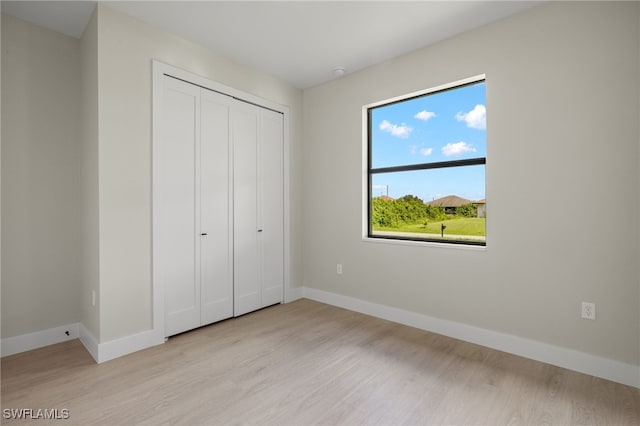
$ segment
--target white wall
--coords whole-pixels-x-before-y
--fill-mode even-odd
[[[99,169],[99,201],[100,341],[105,342],[151,329],[151,102],[151,60],[156,59],[248,93],[288,106],[291,113],[292,192],[291,196],[292,226],[292,283],[299,284],[302,280],[301,257],[301,238],[299,212],[301,208],[301,170],[302,92],[276,79],[230,61],[210,51],[101,5],[98,5]]]
[[[2,337],[6,338],[77,322],[80,316],[79,289],[79,272],[80,244],[77,224],[79,220],[79,96],[79,41],[7,16],[2,16],[2,273]]]
[[[309,90],[304,93],[304,286],[555,345],[640,366],[639,183],[638,78],[639,74],[639,3],[564,2],[548,4]],[[362,237],[362,105],[484,73],[487,77],[487,249],[467,249],[363,242]],[[580,319],[580,301],[596,302],[598,318],[594,322]],[[344,275],[336,275],[336,263],[344,264]]]
[[[1,108],[1,101],[0,104],[0,242],[2,238],[2,199],[1,195],[2,191],[1,166],[2,162],[1,158],[2,146],[1,139],[2,141],[2,126],[1,119],[2,115]],[[0,322],[2,315],[2,290],[2,273],[1,275],[2,267],[2,256],[1,251],[2,244],[0,243]],[[2,20],[0,16],[0,49],[2,44]],[[0,51],[0,82],[3,80],[1,76],[2,72],[2,56]],[[2,98],[1,93],[2,91],[0,83],[0,100]],[[0,342],[0,355],[2,351],[1,339]],[[0,330],[0,338],[2,334]]]
[[[289,106],[291,113],[291,163],[292,283],[528,338],[632,364],[640,365],[639,213],[640,209],[639,134],[640,9],[637,3],[568,3],[546,5],[310,90],[303,93],[285,84],[100,5],[81,42],[7,17],[2,17],[2,338],[79,321],[102,343],[151,328],[150,158],[151,140],[151,58],[158,59],[236,88]],[[361,105],[482,73],[487,75],[488,133],[487,197],[488,201],[488,245],[484,251],[370,243],[361,241]],[[590,322],[579,319],[579,304],[584,299],[598,304],[598,321]],[[90,307],[92,290],[98,291],[98,307]],[[344,275],[334,274],[337,262],[344,263]]]
[[[79,300],[81,315],[80,321],[93,338],[99,341],[100,333],[99,251],[98,166],[98,24],[97,13],[94,11],[80,41],[81,61],[80,65],[81,107],[81,138],[82,142],[80,151],[81,171],[81,220],[79,224],[81,236],[81,287]],[[94,291],[96,300],[95,307],[93,303]]]
[[[2,218],[3,236],[2,338],[48,330],[59,325],[80,322],[93,338],[93,344],[108,342],[149,330],[151,325],[151,59],[157,59],[235,88],[288,106],[290,111],[291,201],[292,222],[291,237],[292,256],[290,276],[293,286],[302,283],[300,211],[301,207],[301,174],[302,92],[276,79],[230,61],[208,50],[100,5],[94,13],[80,41],[3,15],[3,97]],[[94,290],[96,294],[96,306],[91,305]]]

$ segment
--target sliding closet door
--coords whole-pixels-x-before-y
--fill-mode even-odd
[[[283,172],[284,168],[283,159],[283,118],[282,114],[262,108],[260,112],[258,153],[259,163],[259,194],[261,209],[259,217],[263,231],[259,236],[261,249],[262,267],[261,285],[262,289],[262,307],[283,302],[284,283],[284,183]]]
[[[165,291],[165,334],[168,336],[200,326],[201,297],[199,260],[200,255],[199,232],[199,169],[198,164],[194,159],[199,156],[200,134],[198,130],[200,125],[200,88],[171,78],[165,77],[162,104],[162,134],[154,147],[154,252],[155,274],[154,279],[159,280]]]
[[[235,106],[232,113],[232,133],[234,176],[233,182],[234,193],[234,315],[237,316],[261,308],[261,297],[260,278],[261,268],[258,242],[258,238],[262,231],[258,222],[258,123],[259,108],[249,104],[238,102]]]
[[[201,280],[202,302],[201,321],[203,325],[233,317],[233,261],[232,256],[233,242],[230,177],[230,162],[229,123],[232,98],[202,88],[201,105],[201,145],[199,162],[200,166],[201,248]]]

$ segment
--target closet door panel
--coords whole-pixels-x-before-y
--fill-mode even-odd
[[[232,221],[229,156],[229,137],[230,97],[203,89],[201,101],[201,145],[200,156],[201,238],[201,280],[202,302],[201,321],[203,325],[222,320],[233,316],[232,229]]]
[[[163,281],[165,292],[165,334],[168,336],[200,326],[200,274],[197,260],[199,256],[198,224],[197,169],[195,161],[199,144],[199,89],[191,85],[166,77],[163,97],[163,136],[160,143],[154,146],[156,160],[154,167],[155,184],[159,185],[162,191],[154,191],[156,209],[157,231],[155,237],[160,240],[156,246],[161,248],[153,255],[157,257],[158,266],[156,279]]]
[[[170,336],[234,316],[238,316],[283,301],[284,279],[284,134],[282,114],[164,75],[162,79],[162,89],[157,95],[159,134],[154,138],[153,155],[153,279],[164,289],[165,313],[165,336]]]
[[[261,268],[257,240],[260,230],[257,218],[258,201],[257,180],[257,152],[258,112],[256,107],[238,102],[233,109],[232,118],[233,159],[234,169],[233,173],[234,203],[234,315],[237,316],[261,308],[261,292],[259,278]]]
[[[261,240],[262,269],[262,307],[283,302],[284,280],[284,244],[283,153],[283,115],[266,109],[260,109],[259,170],[260,174],[259,181],[261,205],[261,219],[263,231],[260,236]]]

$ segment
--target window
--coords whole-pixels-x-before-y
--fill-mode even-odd
[[[486,245],[486,207],[485,184],[486,142],[486,101],[484,75],[397,100],[389,101],[366,107],[368,153],[367,160],[368,204],[367,208],[368,238],[378,238],[440,242],[474,245]]]

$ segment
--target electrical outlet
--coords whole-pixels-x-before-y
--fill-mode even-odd
[[[582,313],[581,315],[583,319],[595,320],[596,318],[596,308],[595,303],[586,302],[582,302]]]
[[[337,264],[336,268],[336,272],[339,276],[340,275],[343,273],[343,265],[341,264]]]

